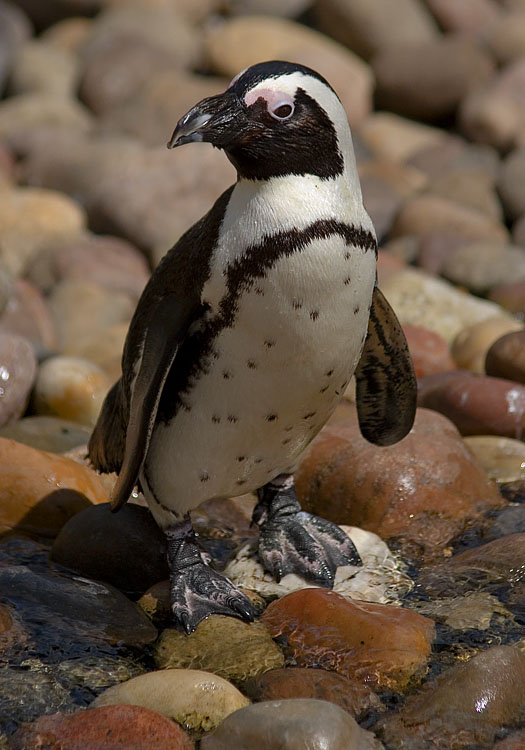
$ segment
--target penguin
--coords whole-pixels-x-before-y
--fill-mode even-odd
[[[122,376],[107,395],[88,445],[90,460],[98,471],[119,473],[112,497],[112,510],[120,509],[138,484],[153,515],[166,535],[172,609],[175,622],[189,634],[210,614],[227,614],[251,621],[255,615],[247,597],[209,564],[192,528],[190,511],[206,500],[253,492],[258,496],[252,519],[259,529],[258,557],[276,580],[293,571],[316,585],[332,588],[337,566],[362,563],[353,544],[337,525],[302,511],[294,489],[293,473],[306,448],[332,414],[354,374],[360,431],[368,441],[385,446],[404,438],[414,422],[417,384],[402,328],[376,284],[377,245],[373,225],[364,208],[348,121],[336,92],[320,74],[300,64],[274,60],[254,65],[237,74],[224,93],[201,100],[180,119],[168,144],[170,149],[199,141],[223,150],[237,171],[237,181],[219,197],[208,213],[185,233],[159,263],[144,290],[130,324],[122,359]]]

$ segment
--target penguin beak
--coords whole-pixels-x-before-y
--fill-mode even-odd
[[[198,103],[179,120],[171,138],[167,145],[169,149],[192,142],[208,142],[219,148],[224,148],[238,137],[241,123],[246,119],[244,109],[237,95],[228,90],[220,95],[207,98]]]

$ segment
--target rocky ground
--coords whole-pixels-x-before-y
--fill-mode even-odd
[[[525,746],[525,50],[524,0],[63,0],[0,0],[0,675],[0,747],[27,750],[39,747],[78,749],[173,748],[217,750],[329,747],[334,750],[523,750]],[[170,153],[164,147],[178,118],[198,99],[223,90],[229,79],[252,62],[277,58],[294,60],[320,70],[339,92],[353,129],[364,197],[380,241],[379,280],[405,329],[419,380],[419,411],[409,437],[389,449],[369,445],[358,433],[351,386],[333,418],[311,446],[295,478],[303,507],[345,525],[361,553],[365,567],[340,569],[334,593],[309,587],[292,575],[276,586],[253,559],[252,496],[206,504],[194,514],[195,527],[219,566],[248,591],[262,615],[251,626],[231,618],[210,617],[188,638],[170,626],[163,538],[138,496],[116,517],[106,506],[114,477],[100,477],[85,463],[85,445],[105,393],[119,374],[121,349],[131,315],[152,266],[235,177],[223,154],[198,144]]]

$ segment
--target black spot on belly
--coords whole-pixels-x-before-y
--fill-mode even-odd
[[[334,370],[332,369],[331,369],[324,374],[328,377],[329,377],[333,374]]]
[[[256,286],[254,290],[257,295],[264,296],[264,290],[260,287],[258,286],[257,288]]]
[[[351,282],[351,277],[349,276],[344,279],[344,285],[349,285]]]
[[[271,340],[265,340],[264,343],[265,347],[269,349],[275,346],[275,342]]]
[[[316,320],[318,319],[319,315],[319,311],[317,310],[313,310],[311,311],[310,312],[310,318],[315,321]]]
[[[247,360],[247,365],[249,369],[257,369],[257,363],[253,360]]]
[[[223,370],[222,375],[223,379],[229,380],[230,379],[233,377],[233,373],[231,371],[227,370]]]
[[[316,415],[316,411],[312,411],[303,416],[303,419],[309,419],[315,416]]]
[[[237,423],[238,421],[238,417],[234,415],[228,415],[227,420],[231,423]]]
[[[260,464],[263,460],[261,457],[257,457],[254,459],[254,463],[256,464]]]
[[[212,422],[217,424],[221,422],[221,417],[217,415],[212,415]]]
[[[329,386],[328,385],[321,388],[319,392],[322,393],[326,392],[328,390]]]
[[[345,260],[350,260],[352,256],[350,252],[348,251],[346,251],[344,256]]]
[[[301,309],[303,305],[302,301],[296,300],[294,300],[292,304],[294,309],[297,310]]]
[[[286,445],[290,443],[291,442],[291,438],[286,438],[282,440],[282,445]]]
[[[243,479],[236,481],[236,485],[241,486],[245,484],[247,480]]]
[[[203,483],[208,481],[209,480],[209,476],[207,472],[202,472],[199,477],[200,481],[201,482]]]
[[[353,311],[356,316],[360,311],[360,309],[359,305],[357,305],[354,307],[354,311]]]
[[[273,422],[274,421],[278,418],[278,415],[274,414],[270,414],[266,416],[266,420],[269,422]]]
[[[237,456],[237,459],[235,459],[239,462],[242,462],[246,460],[246,456],[240,455],[242,456]]]

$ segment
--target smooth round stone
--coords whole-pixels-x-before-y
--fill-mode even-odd
[[[441,271],[442,275],[454,283],[466,287],[471,291],[478,294],[484,294],[495,284],[517,281],[525,281],[525,251],[521,248],[496,242],[482,242],[465,243],[445,260]]]
[[[486,592],[474,592],[463,596],[442,598],[425,602],[416,602],[413,607],[418,613],[431,618],[437,622],[456,630],[468,630],[473,629],[486,631],[490,628],[492,617],[496,615],[503,617],[512,618],[513,614],[501,604],[498,598]]]
[[[517,316],[521,320],[525,319],[525,282],[514,282],[506,284],[497,285],[492,288],[488,295],[488,299],[495,302],[500,305],[505,309]]]
[[[328,701],[337,705],[356,719],[370,710],[381,710],[381,702],[370,687],[356,680],[351,680],[331,671],[298,667],[290,667],[271,670],[251,680],[244,684],[243,689],[250,699],[258,702],[262,701],[275,700],[305,698]]]
[[[500,483],[513,482],[525,478],[525,444],[521,441],[503,437],[478,435],[465,438],[466,443],[476,456],[481,465],[485,468],[490,478]]]
[[[484,374],[486,356],[492,345],[504,335],[510,332],[523,330],[523,324],[516,320],[510,320],[506,318],[494,318],[465,327],[459,332],[452,343],[451,350],[457,368]]]
[[[123,643],[128,646],[143,647],[153,642],[157,636],[157,630],[137,606],[115,588],[98,582],[77,577],[71,578],[41,568],[37,571],[27,566],[0,566],[0,584],[2,595],[8,601],[13,601],[24,617],[24,607],[29,610],[29,616],[50,626],[55,617],[81,636],[87,636],[113,644]]]
[[[425,747],[491,747],[498,729],[520,725],[523,718],[523,710],[525,675],[525,656],[518,648],[510,646],[494,646],[468,660],[447,670],[434,681],[426,686],[426,690],[408,698],[404,707],[398,712],[381,720],[375,729],[388,746]]]
[[[352,717],[336,705],[323,701],[307,699],[291,699],[283,701],[267,701],[246,707],[227,717],[214,733],[201,740],[201,750],[232,750],[236,748],[257,747],[261,750],[302,750],[306,749],[317,750],[380,750],[382,746],[371,732],[361,729]]]
[[[94,363],[77,357],[57,356],[45,360],[40,366],[33,394],[33,408],[38,415],[49,415],[91,426],[95,424],[105,396],[112,384],[106,374]]]
[[[438,411],[453,422],[462,435],[497,435],[522,440],[525,436],[525,386],[509,380],[478,375],[465,371],[458,371],[427,376],[419,380],[418,405]]]
[[[415,0],[399,0],[395,6],[387,0],[377,0],[373,3],[362,0],[355,0],[351,3],[340,0],[318,0],[314,6],[315,17],[323,31],[344,44],[366,59],[371,58],[374,54],[393,43],[408,44],[415,42],[431,42],[438,34],[437,26],[425,6]]]
[[[502,167],[498,187],[507,216],[512,219],[517,219],[525,213],[525,199],[523,195],[523,186],[525,179],[525,147],[512,151],[504,161]]]
[[[238,684],[263,672],[284,666],[284,656],[270,636],[266,628],[259,622],[247,623],[237,619],[220,615],[213,615],[202,621],[194,632],[188,635],[172,628],[163,630],[155,649],[155,661],[158,669],[183,668],[201,669],[213,673]]]
[[[18,6],[2,0],[0,4],[0,90],[3,91],[4,85],[11,71],[16,50],[21,46],[25,39],[31,35],[31,24],[28,18]]]
[[[390,159],[398,162],[407,160],[424,148],[438,145],[446,139],[444,132],[436,128],[410,120],[389,112],[372,112],[360,126],[359,133],[366,146],[371,150],[376,157],[384,159]]]
[[[417,257],[417,265],[426,272],[439,276],[446,260],[457,251],[457,249],[464,245],[466,241],[464,237],[456,231],[445,228],[441,228],[430,231],[419,238],[420,251]]]
[[[481,39],[499,63],[505,65],[525,55],[525,6],[509,9],[506,13],[502,14],[482,30]]]
[[[496,488],[465,444],[453,424],[434,411],[418,409],[414,426],[408,436],[393,446],[379,447],[367,442],[360,434],[356,413],[337,425],[325,427],[312,443],[295,474],[296,488],[304,510],[321,515],[337,523],[352,524],[377,533],[384,539],[395,537],[408,555],[419,559],[441,554],[441,550],[464,526],[467,520],[476,518],[485,510],[501,507],[504,503]]]
[[[0,530],[4,532],[15,528],[23,533],[54,537],[67,520],[77,512],[93,503],[108,502],[108,496],[100,480],[95,472],[65,457],[39,450],[5,438],[0,438],[0,470],[2,477],[2,483],[0,489]]]
[[[78,16],[68,18],[64,18],[46,29],[40,34],[40,38],[59,49],[76,54],[78,54],[90,33],[92,25],[92,20],[86,17]]]
[[[285,638],[285,652],[298,666],[307,667],[317,666],[334,671],[348,678],[363,681],[373,688],[381,687],[400,692],[419,679],[424,671],[434,636],[434,622],[407,609],[375,603],[350,600],[332,591],[313,588],[295,592],[271,603],[261,617],[273,638]]]
[[[475,173],[479,176],[483,184],[492,184],[499,174],[500,164],[500,158],[496,149],[486,145],[470,143],[457,136],[448,133],[446,138],[442,138],[438,143],[421,149],[406,161],[412,167],[418,170],[434,183],[458,172],[462,175],[471,177]],[[462,202],[466,202],[468,196],[464,194]]]
[[[32,345],[25,339],[13,334],[0,331],[0,426],[4,426],[18,419],[25,411],[37,372],[37,361]]]
[[[23,45],[18,50],[9,80],[10,94],[20,94],[37,92],[66,97],[74,97],[78,74],[78,62],[73,53],[67,52],[41,40],[29,40]]]
[[[462,4],[454,0],[426,0],[427,5],[442,28],[449,32],[473,32],[484,28],[489,24],[500,18],[500,12],[496,5],[489,0],[463,0]]]
[[[403,326],[408,323],[415,325],[422,326],[440,335],[450,344],[456,335],[466,326],[495,317],[506,317],[506,313],[499,305],[462,292],[445,281],[418,270],[407,269],[386,280],[382,286],[382,290]],[[513,319],[509,313],[508,320]]]
[[[45,353],[56,349],[56,335],[55,326],[46,300],[37,288],[31,283],[24,279],[19,278],[14,281],[13,291],[5,308],[0,316],[0,329],[21,336],[30,341],[38,354]]]
[[[333,590],[348,598],[384,603],[399,602],[412,587],[412,581],[403,571],[399,561],[390,551],[386,544],[375,534],[356,527],[342,526],[342,530],[351,538],[363,562],[363,566],[342,566],[337,568]],[[263,597],[280,596],[306,588],[312,588],[313,584],[302,577],[292,573],[283,576],[278,584],[263,568],[256,555],[255,544],[251,543],[242,547],[228,564],[224,572],[237,586],[255,591]]]
[[[372,106],[373,75],[368,65],[346,48],[329,38],[303,25],[286,19],[262,15],[258,16],[244,16],[233,18],[210,30],[206,40],[206,54],[214,72],[231,78],[245,68],[262,60],[290,59],[314,69],[326,78],[340,97],[351,125],[356,126],[370,113]]]
[[[64,525],[54,543],[50,554],[54,561],[87,577],[107,582],[132,596],[140,595],[152,585],[168,577],[169,573],[166,557],[166,545],[164,535],[147,509],[133,503],[126,504],[118,514],[111,513],[108,504],[104,503],[93,507],[89,507],[72,518]],[[84,543],[89,538],[89,544]]]
[[[474,167],[457,168],[435,179],[426,186],[429,192],[455,202],[479,212],[498,221],[503,220],[503,210],[495,188],[494,176]]]
[[[17,188],[2,191],[0,205],[0,233],[2,237],[2,246],[0,250],[0,257],[8,270],[15,275],[21,275],[29,266],[35,257],[47,246],[54,243],[59,243],[80,233],[85,225],[86,217],[78,204],[66,196],[54,191],[37,188]],[[0,114],[0,138],[1,136],[1,112]]]
[[[69,348],[70,354],[87,360],[98,366],[104,371],[111,382],[115,382],[121,375],[121,366],[122,354],[129,327],[128,322],[114,324],[104,329],[102,333],[94,332],[76,343],[71,342]]]
[[[456,365],[447,342],[439,334],[422,327],[409,324],[405,324],[403,328],[414,366],[416,377],[447,371],[455,369]]]
[[[7,438],[37,449],[54,453],[64,453],[75,447],[87,445],[91,431],[88,427],[54,417],[36,416],[28,416],[6,426],[0,430],[0,437]]]
[[[451,115],[463,97],[472,89],[488,81],[494,71],[494,65],[489,55],[472,40],[443,36],[431,41],[419,41],[410,43],[388,44],[372,59],[372,68],[376,77],[376,98],[379,109],[391,111],[413,119],[432,122]]]
[[[42,716],[34,722],[19,729],[12,739],[12,750],[27,750],[31,747],[44,747],[52,736],[54,747],[66,747],[70,750],[84,750],[89,747],[109,748],[108,739],[112,750],[128,750],[133,747],[143,746],[151,750],[192,750],[194,744],[182,729],[168,719],[151,710],[137,706],[122,705],[101,707],[69,714],[62,713]]]
[[[485,362],[485,370],[487,374],[496,377],[504,378],[525,384],[525,331],[521,330],[508,333],[495,340],[487,352]]]
[[[125,704],[138,705],[155,711],[177,722],[187,729],[206,732],[215,728],[231,713],[249,704],[249,700],[242,695],[231,683],[220,677],[211,673],[192,669],[167,669],[147,673],[110,688],[97,697],[91,707]]]
[[[402,202],[402,197],[394,188],[385,181],[376,176],[373,175],[361,177],[361,185],[363,197],[363,203],[365,208],[373,222],[378,242],[380,242],[388,235],[390,228]]]

